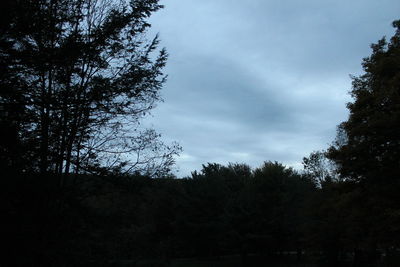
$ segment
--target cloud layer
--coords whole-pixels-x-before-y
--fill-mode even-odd
[[[163,47],[167,47],[170,57],[166,71],[169,78],[163,90],[164,101],[153,112],[153,117],[146,121],[146,125],[153,125],[163,136],[166,141],[176,140],[183,146],[184,152],[177,160],[178,176],[188,175],[208,162],[226,163],[231,162],[243,162],[255,167],[266,160],[276,160],[300,169],[302,158],[314,150],[326,148],[335,136],[335,126],[348,117],[345,105],[350,99],[347,93],[351,87],[350,74],[361,74],[361,59],[370,54],[369,45],[385,35],[394,35],[390,25],[400,9],[400,3],[394,0],[372,1],[298,1],[263,0],[239,1],[222,0],[184,1],[171,0],[162,2],[166,7],[152,17],[150,35],[160,32]]]

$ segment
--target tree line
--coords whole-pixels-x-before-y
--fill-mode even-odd
[[[237,255],[237,266],[255,266],[282,262],[294,264],[308,263],[317,266],[396,266],[400,259],[399,249],[398,212],[398,184],[389,184],[384,188],[361,186],[357,181],[336,179],[330,176],[320,177],[311,172],[300,173],[277,162],[266,162],[255,170],[244,164],[230,164],[226,166],[214,163],[205,164],[201,171],[192,173],[190,177],[178,179],[173,177],[155,178],[140,175],[118,176],[94,176],[88,175],[68,176],[61,191],[51,175],[45,179],[42,175],[21,175],[8,182],[15,186],[6,199],[9,209],[5,211],[7,219],[3,229],[11,242],[7,248],[14,261],[19,264],[30,264],[41,266],[118,266],[124,260],[134,266],[167,266],[177,258],[218,259],[227,255]],[[147,260],[152,260],[152,265],[144,265]]]
[[[304,171],[296,171],[277,162],[266,161],[261,167],[253,168],[243,163],[219,164],[210,162],[189,177],[178,179],[171,174],[174,158],[182,150],[178,144],[164,144],[155,130],[140,128],[141,121],[161,99],[160,91],[166,79],[163,70],[168,56],[166,50],[159,47],[158,37],[146,39],[149,15],[163,7],[155,0],[112,1],[102,0],[4,0],[0,9],[0,121],[2,136],[0,143],[1,192],[3,197],[1,208],[3,219],[2,233],[6,255],[2,260],[17,266],[110,266],[126,259],[132,265],[151,259],[158,261],[152,265],[167,265],[177,258],[217,258],[227,255],[238,255],[241,266],[259,266],[265,262],[285,260],[333,266],[395,266],[399,263],[400,235],[400,28],[400,21],[394,21],[395,34],[388,40],[384,38],[371,45],[372,53],[361,62],[365,73],[353,78],[352,102],[348,103],[349,118],[338,126],[336,138],[326,150],[313,152],[303,159]]]

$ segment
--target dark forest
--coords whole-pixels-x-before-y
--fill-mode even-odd
[[[158,0],[3,0],[0,5],[0,117],[1,131],[0,148],[2,239],[3,246],[0,266],[258,266],[397,267],[400,263],[400,19],[393,22],[395,33],[391,38],[383,38],[371,45],[371,54],[362,61],[363,75],[352,76],[351,101],[347,105],[349,118],[337,126],[336,138],[327,149],[313,152],[303,157],[303,170],[294,169],[279,162],[266,160],[261,166],[255,168],[246,163],[204,163],[202,169],[186,177],[176,177],[172,169],[183,148],[176,142],[166,143],[154,129],[141,129],[141,123],[162,98],[160,92],[167,78],[164,69],[168,59],[167,49],[161,48],[158,36],[148,38],[149,17],[163,7]]]

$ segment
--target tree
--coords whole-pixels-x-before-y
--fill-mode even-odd
[[[300,258],[303,238],[301,231],[306,221],[302,214],[306,199],[313,191],[314,187],[308,179],[305,179],[294,170],[280,163],[268,161],[258,168],[254,169],[254,179],[251,190],[253,197],[254,209],[252,217],[257,218],[256,222],[252,229],[254,241],[261,242],[265,248],[271,252],[290,250],[297,250]]]
[[[326,151],[315,151],[310,153],[309,157],[304,157],[302,162],[305,173],[316,185],[320,186],[324,181],[329,180],[336,180],[338,179],[334,162],[326,157]]]
[[[341,175],[357,181],[370,181],[398,179],[400,171],[400,54],[400,20],[392,22],[397,31],[388,43],[384,37],[372,46],[372,55],[364,59],[362,65],[365,73],[358,77],[353,77],[351,94],[355,101],[347,104],[350,114],[348,120],[342,123],[338,129],[338,137],[336,143],[330,147],[328,156],[337,163]]]
[[[26,0],[2,2],[2,13],[0,45],[0,60],[2,67],[0,104],[7,113],[2,114],[3,129],[9,131],[13,129],[15,133],[9,138],[16,138],[21,146],[20,152],[8,153],[7,165],[15,164],[13,158],[22,158],[24,163],[21,169],[25,171],[61,173],[80,173],[137,172],[158,175],[168,172],[180,148],[176,143],[166,147],[159,139],[159,135],[153,130],[139,130],[140,121],[161,99],[159,92],[166,78],[162,71],[167,59],[166,49],[157,50],[159,41],[157,36],[148,42],[144,36],[149,25],[147,18],[162,7],[157,0],[71,0]],[[2,150],[10,152],[10,147],[2,144]]]
[[[399,206],[400,200],[398,192],[400,187],[400,87],[400,20],[392,22],[397,31],[388,43],[384,37],[372,46],[372,55],[364,59],[362,65],[365,73],[358,77],[353,77],[351,95],[355,100],[347,105],[350,112],[349,119],[339,125],[336,141],[328,150],[328,157],[336,163],[340,175],[356,186],[349,196],[353,199],[353,210],[351,224],[356,225],[362,234],[353,239],[357,249],[368,250],[370,255],[377,255],[375,248],[379,247],[387,249],[398,246],[400,214]]]

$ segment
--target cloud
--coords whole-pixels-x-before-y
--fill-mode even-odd
[[[400,5],[397,1],[315,1],[270,1],[254,0],[245,2],[235,1],[194,0],[176,1],[164,1],[166,7],[152,18],[152,34],[160,32],[162,42],[171,55],[165,72],[170,76],[163,90],[164,101],[153,112],[154,116],[145,123],[155,127],[167,141],[176,140],[184,147],[184,153],[176,160],[182,175],[186,175],[207,162],[246,162],[255,167],[265,160],[277,160],[289,165],[299,167],[302,157],[317,149],[324,149],[334,138],[336,125],[347,118],[345,103],[351,100],[347,93],[351,87],[351,81],[348,75],[361,73],[360,63],[362,58],[370,54],[369,44],[376,41],[383,35],[391,36],[393,32],[389,23],[396,18]]]

